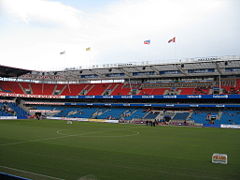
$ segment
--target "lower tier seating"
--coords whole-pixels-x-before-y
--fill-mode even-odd
[[[150,119],[154,120],[156,119],[160,121],[191,121],[198,124],[240,124],[240,110],[234,110],[212,111],[201,110],[189,111],[176,111],[156,110],[152,111],[148,109],[142,107],[136,108],[125,108],[121,107],[117,108],[103,107],[78,107],[56,106],[35,106],[31,109],[38,110],[47,110],[56,112],[51,115],[57,117],[80,118],[103,119],[126,120],[130,120],[139,119],[143,120]]]

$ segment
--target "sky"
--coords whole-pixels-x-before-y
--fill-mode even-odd
[[[217,56],[234,55],[240,55],[240,0],[87,0],[0,0],[0,64],[3,65],[34,70],[62,70],[66,68],[77,67],[85,68],[95,65],[127,63],[164,63],[175,62],[185,58]],[[172,37],[176,37],[176,43],[167,43]],[[150,44],[144,44],[144,40],[151,40]],[[90,51],[85,50],[90,47]]]

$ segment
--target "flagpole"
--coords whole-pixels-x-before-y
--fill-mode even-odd
[[[172,51],[171,49],[172,52],[171,53],[173,54],[173,58],[176,62],[177,58],[177,50],[176,46],[177,48],[176,43],[176,37],[171,38],[173,39],[168,40],[168,43],[173,43],[176,45],[173,45],[172,49],[171,47]],[[170,56],[171,58],[171,55]]]
[[[150,48],[151,40],[149,39],[144,41],[144,45],[148,46],[150,46],[145,48],[147,49],[146,52],[147,50],[146,55],[147,56],[146,60],[149,61]]]
[[[59,54],[61,58],[61,61],[64,61],[60,63],[62,63],[66,62],[66,55],[65,57],[66,52],[65,49],[63,52],[62,50]]]
[[[175,43],[174,41],[175,44],[174,49],[174,57],[176,61],[177,59],[177,43],[175,39]]]
[[[86,49],[85,47],[85,50],[88,55],[88,61],[89,63],[88,64],[89,68],[92,68],[91,63],[93,62],[92,51],[91,53],[92,49],[91,47],[87,47]],[[92,63],[92,65],[93,65],[93,64]]]
[[[149,61],[150,49],[150,43],[147,48],[147,61]]]

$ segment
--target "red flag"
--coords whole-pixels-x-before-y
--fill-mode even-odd
[[[150,40],[146,40],[145,39],[144,44],[148,44],[149,45],[151,41]]]
[[[176,41],[176,37],[174,37],[168,41],[168,43],[172,43],[170,42],[175,43]]]

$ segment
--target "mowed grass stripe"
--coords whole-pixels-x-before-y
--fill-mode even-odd
[[[7,143],[8,139],[8,132],[11,132],[11,140],[16,142],[20,140],[25,141],[32,140],[36,137],[40,139],[39,136],[45,138],[62,137],[66,136],[55,133],[59,130],[66,129],[63,132],[76,135],[65,138],[42,140],[9,146],[1,146],[0,153],[1,157],[0,161],[0,165],[16,168],[65,179],[78,179],[81,177],[92,177],[105,180],[112,179],[186,179],[240,179],[239,163],[240,155],[239,156],[240,144],[238,140],[240,134],[239,130],[227,129],[195,128],[163,127],[150,127],[135,125],[109,124],[99,123],[75,122],[71,125],[67,125],[65,121],[42,120],[44,121],[13,121],[9,122],[5,121],[0,121],[0,143]],[[216,152],[221,153],[225,153],[229,155],[229,165],[217,165],[211,163],[211,155]],[[134,131],[140,134],[133,136],[123,136],[131,134]],[[91,133],[86,138],[78,134]],[[17,135],[14,139],[14,132],[9,129],[17,130]],[[108,138],[112,135],[120,136]]]

